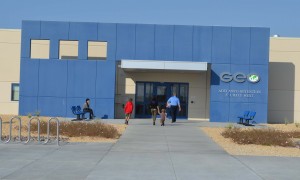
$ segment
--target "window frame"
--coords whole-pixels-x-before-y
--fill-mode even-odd
[[[19,90],[19,96],[17,100],[15,98],[14,94],[15,90],[14,92],[14,87],[18,86],[20,88],[19,84],[20,83],[12,83],[11,86],[11,101],[19,101],[20,93],[20,89]]]
[[[78,40],[73,40],[63,39],[59,39],[58,44],[58,60],[79,60],[79,45],[80,41]],[[77,42],[77,55],[76,57],[78,58],[63,58],[61,57],[65,57],[61,55],[61,48],[62,44],[61,43],[62,41],[67,42]],[[67,56],[70,57],[72,56]]]
[[[29,55],[30,59],[36,60],[37,59],[47,59],[45,60],[50,59],[50,49],[51,43],[50,39],[30,39],[30,57]],[[48,58],[34,57],[32,57],[32,44],[35,44],[31,42],[33,41],[48,41],[49,42],[48,47]]]
[[[87,47],[88,45],[87,49],[88,53],[87,51],[87,60],[90,60],[103,61],[107,60],[108,56],[108,42],[106,41],[92,40],[88,40]],[[105,43],[105,52],[106,56],[104,57],[90,57],[89,54],[89,50],[91,49],[88,49],[92,46],[95,46],[93,45],[88,44],[91,42],[92,43],[97,43],[97,42],[101,43]],[[101,46],[102,45],[98,46],[101,47]]]

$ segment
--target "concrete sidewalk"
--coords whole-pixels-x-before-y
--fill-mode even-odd
[[[52,145],[0,145],[0,179],[126,179],[130,180],[135,179],[160,179],[164,180],[173,179],[180,179],[184,180],[191,179],[297,179],[300,175],[298,168],[300,165],[300,158],[268,157],[230,156],[199,129],[205,122],[192,122],[180,121],[174,124],[167,123],[165,127],[157,125],[153,127],[150,120],[132,120],[126,131],[117,143],[75,143],[69,144],[59,147]]]

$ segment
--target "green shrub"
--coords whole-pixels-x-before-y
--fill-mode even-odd
[[[226,129],[221,133],[223,137],[232,139],[235,143],[240,144],[251,144],[273,146],[282,146],[284,147],[289,146],[294,147],[295,145],[291,138],[300,138],[300,131],[286,132],[270,129],[255,129],[243,130],[239,128],[235,128],[231,129]]]
[[[116,128],[111,125],[102,123],[100,122],[95,123],[81,122],[61,122],[60,125],[59,130],[60,128],[60,134],[65,136],[72,137],[77,137],[86,136],[95,137],[114,138],[119,138],[120,136]],[[41,134],[46,134],[47,132],[47,122],[42,121],[40,124],[40,130]],[[56,126],[57,128],[56,122],[51,122],[50,129],[50,134],[56,136]],[[37,132],[37,122],[33,122],[31,126],[31,131],[33,132]]]
[[[224,127],[227,129],[233,129],[234,127],[235,126],[231,123],[229,124],[228,124]]]
[[[31,113],[28,113],[27,116],[29,119],[33,116],[32,115]]]

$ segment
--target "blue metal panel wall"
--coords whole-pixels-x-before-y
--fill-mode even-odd
[[[41,111],[41,115],[54,116],[73,116],[70,110],[71,105],[83,105],[85,98],[89,98],[97,116],[104,118],[114,118],[114,111],[116,60],[125,59],[145,59],[187,61],[198,61],[211,63],[210,121],[220,121],[218,122],[237,121],[236,116],[242,114],[244,110],[257,110],[256,122],[266,122],[267,118],[268,84],[269,28],[243,28],[192,26],[152,25],[97,23],[44,22],[36,21],[23,21],[22,28],[21,67],[20,94],[20,115]],[[30,59],[30,39],[50,39],[50,60]],[[79,60],[58,60],[59,40],[79,40]],[[98,61],[87,60],[88,41],[106,41],[108,46],[106,60]],[[234,82],[226,83],[220,80],[221,72],[228,72],[233,74],[237,72],[259,74],[261,79],[258,83],[254,84],[247,81],[243,83]],[[240,96],[235,92],[255,90],[253,97],[248,97],[249,93],[244,93]]]
[[[207,26],[200,27],[194,26],[193,37],[193,61],[195,61],[206,62],[211,63],[212,51],[212,27],[205,27]]]
[[[229,72],[235,73],[240,72],[245,73],[245,75],[248,75],[249,73],[249,65],[231,64],[231,70]],[[245,83],[241,83],[234,81],[233,81],[229,83],[226,83],[230,85],[229,89],[234,90],[248,90],[250,85],[250,83],[246,82]],[[247,103],[249,100],[249,98],[245,98],[244,96],[239,97],[239,96],[231,97],[230,98],[230,102],[240,102]]]
[[[153,60],[154,58],[154,50],[155,44],[154,46],[155,35],[154,37],[155,31],[155,26],[153,25],[136,25],[136,51],[135,58],[143,60],[143,59],[148,60]]]
[[[96,98],[114,98],[115,94],[115,67],[116,69],[115,61],[111,61],[107,62],[97,62],[97,69],[96,82],[97,80],[96,87]]]
[[[87,59],[88,47],[88,40],[97,40],[98,38],[98,24],[96,23],[82,23],[72,22],[70,23],[69,36],[69,40],[79,40],[79,44],[78,59],[83,60]]]
[[[40,60],[39,73],[39,79],[38,83],[39,85],[39,89],[38,96],[62,97],[66,97],[67,83],[67,61],[58,61]]]
[[[156,25],[155,28],[155,59],[158,60],[173,60],[174,39],[174,26],[168,25]]]
[[[23,115],[40,111],[41,115],[50,116],[62,116],[73,117],[70,108],[74,105],[82,105],[87,97],[91,99],[91,105],[99,115],[104,115],[109,118],[114,118],[114,112],[115,66],[116,42],[116,24],[53,22],[23,21],[22,28],[22,49],[21,68],[20,91],[20,104],[19,113]],[[75,40],[79,41],[79,60],[58,60],[59,40]],[[30,59],[30,39],[50,39],[50,56],[49,60],[35,59]],[[108,56],[107,60],[100,61],[87,60],[88,45],[88,41],[104,41],[108,42]],[[102,108],[105,101],[105,108]]]
[[[116,24],[104,23],[99,23],[98,26],[98,40],[100,41],[107,42],[107,60],[109,61],[113,60],[114,62],[116,58],[116,49],[117,45],[116,43],[117,35],[116,37],[117,32],[117,28]]]
[[[109,118],[113,118],[114,112],[114,108],[111,107],[114,107],[114,99],[112,98],[103,99],[105,98],[100,99],[100,98],[95,100],[97,109],[96,110],[95,112],[98,118],[106,119]]]
[[[269,28],[246,28],[214,27],[213,30],[212,59],[211,74],[211,89],[210,120],[216,122],[225,121],[237,122],[237,116],[242,115],[245,110],[256,111],[255,121],[259,123],[267,123],[268,81],[268,70]],[[234,81],[234,80],[228,83],[220,81],[220,74],[223,72],[230,72],[232,75],[239,72],[246,75],[254,73],[258,74],[261,80],[257,83],[252,83],[248,81],[242,82],[244,83]],[[228,111],[223,111],[224,108],[228,108]]]
[[[28,115],[29,113],[33,115],[34,114],[38,111],[38,103],[37,98],[38,100],[37,96],[32,97],[24,96],[22,95],[21,97],[21,93],[20,91],[19,106],[19,114],[22,115]],[[20,87],[21,89],[21,86]]]
[[[250,83],[249,85],[249,89],[260,89],[261,91],[261,93],[257,95],[250,99],[249,98],[249,102],[255,102],[264,103],[268,102],[268,89],[266,88],[264,88],[268,86],[268,78],[265,77],[268,77],[268,66],[264,65],[250,65],[250,68],[249,72],[254,72],[260,75],[261,77],[261,81],[260,79],[259,83],[254,83],[256,84]]]
[[[174,26],[174,60],[183,61],[190,61],[192,60],[193,52],[193,27],[191,26]]]
[[[38,91],[39,67],[39,60],[31,60],[27,58],[22,58],[21,65],[21,70],[20,74],[21,74],[20,78],[20,82],[22,82],[20,85],[20,96],[30,96],[35,97],[38,95]]]
[[[211,94],[210,101],[225,102],[229,102],[229,96],[221,95],[218,94],[225,94],[227,93],[222,91],[225,89],[229,89],[229,83],[224,83],[226,82],[221,81],[219,75],[223,72],[230,72],[230,64],[212,64],[211,67]]]
[[[269,40],[270,34],[269,29],[265,28],[251,28],[251,39],[250,58],[250,64],[262,64],[267,65],[269,62]]]
[[[59,40],[68,40],[69,38],[69,23],[59,22],[41,22],[41,39],[50,39],[51,37],[50,46],[50,59],[58,59],[59,53]]]
[[[116,59],[120,60],[123,59],[134,59],[135,57],[135,25],[133,24],[117,24],[117,50]]]
[[[232,32],[231,49],[231,63],[234,64],[249,64],[250,45],[250,28],[232,28]]]
[[[66,98],[64,97],[51,97],[39,96],[38,99],[38,111],[40,111],[41,115],[56,116],[61,116],[66,117]]]
[[[230,104],[229,102],[215,101],[211,101],[210,104],[210,121],[215,122],[228,122],[230,108]]]
[[[40,39],[41,33],[41,25],[40,21],[23,21],[22,23],[22,27],[21,44],[21,58],[29,58],[30,56],[30,43],[31,39]]]
[[[37,59],[31,61],[27,58],[21,58],[20,83],[21,81],[20,85],[19,106],[19,114],[22,115],[28,115],[29,113],[34,114],[34,112],[36,112],[38,108],[37,103],[38,103],[37,99],[38,91],[38,82],[39,60],[35,60]]]
[[[230,49],[231,41],[231,28],[227,27],[213,27],[212,49],[212,63],[219,63],[217,64],[224,63],[229,64],[230,62],[230,57],[231,53]]]
[[[67,92],[67,97],[70,98],[75,98],[84,97],[95,98],[96,90],[96,73],[97,69],[95,68],[96,66],[96,61],[69,61],[67,71],[68,75]]]

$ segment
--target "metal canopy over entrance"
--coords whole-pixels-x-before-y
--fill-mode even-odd
[[[196,72],[203,71],[207,71],[207,62],[202,62],[182,61],[170,61],[152,60],[121,60],[121,68],[128,71],[150,70],[154,70],[171,71],[187,71]]]

